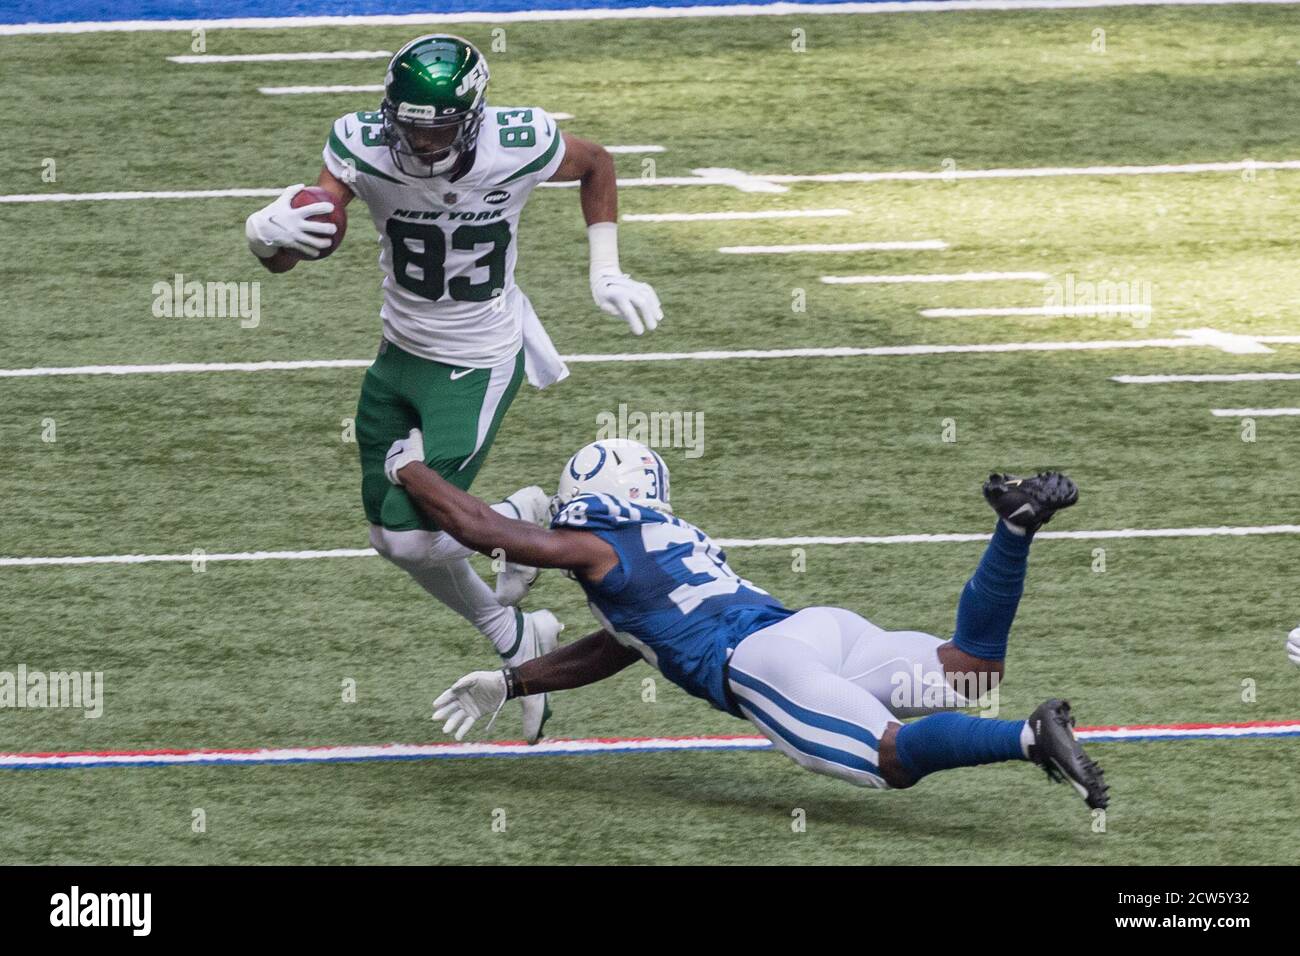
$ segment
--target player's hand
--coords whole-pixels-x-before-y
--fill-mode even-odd
[[[507,698],[507,686],[504,673],[499,670],[473,672],[462,677],[434,701],[433,721],[446,720],[442,731],[461,741],[479,717],[489,714],[494,718],[504,705]]]
[[[1288,636],[1287,649],[1288,657],[1293,664],[1300,666],[1300,627],[1296,627]]]
[[[402,468],[413,462],[423,462],[425,456],[422,433],[419,429],[413,428],[406,438],[399,439],[393,443],[387,453],[384,468],[386,477],[392,484],[400,486],[402,483],[398,474]]]
[[[326,237],[334,235],[338,228],[333,223],[312,221],[310,217],[331,212],[334,204],[326,202],[309,203],[296,208],[291,205],[292,198],[304,188],[303,184],[296,184],[286,188],[272,203],[250,215],[246,221],[246,234],[251,250],[261,258],[269,258],[278,248],[290,248],[309,258],[318,258],[320,251],[330,247],[330,240]]]
[[[647,330],[654,330],[663,316],[659,298],[650,285],[633,279],[629,275],[618,273],[610,273],[591,278],[591,291],[596,304],[609,315],[623,317],[635,335],[641,335]]]

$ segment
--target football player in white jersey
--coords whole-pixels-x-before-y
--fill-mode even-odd
[[[469,488],[525,375],[540,388],[559,380],[568,372],[514,278],[519,216],[533,188],[547,180],[578,181],[581,206],[588,226],[591,290],[597,306],[624,321],[637,336],[655,328],[663,316],[655,290],[621,272],[617,244],[617,180],[611,155],[599,145],[559,131],[554,118],[541,109],[487,106],[488,66],[477,48],[457,36],[434,34],[411,41],[390,60],[380,110],[347,114],[335,122],[323,152],[324,167],[316,184],[341,206],[358,196],[368,208],[381,242],[383,336],[378,355],[364,378],[356,419],[364,504],[373,547],[486,635],[508,665],[519,665],[554,648],[561,625],[548,610],[524,614],[516,609],[537,571],[506,563],[493,592],[468,564],[469,550],[444,533],[413,505],[405,490],[385,480],[384,459],[389,446],[415,428],[422,430],[424,463],[464,491]],[[271,272],[283,272],[329,248],[336,225],[310,218],[333,210],[329,202],[293,204],[299,184],[247,218],[246,232],[251,250]],[[546,520],[547,498],[531,487],[494,506],[505,515],[537,523]],[[523,698],[525,737],[539,740],[547,712],[545,695]]]

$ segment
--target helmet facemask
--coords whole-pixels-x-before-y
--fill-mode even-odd
[[[383,118],[382,137],[390,152],[394,163],[402,173],[415,178],[433,178],[452,170],[461,158],[472,150],[476,144],[484,113],[483,102],[469,110],[457,111],[447,108],[446,114],[438,116],[436,107],[405,103],[396,106],[386,97],[381,106]],[[448,145],[440,149],[423,149],[413,142],[412,135],[418,130],[455,129],[455,134]]]

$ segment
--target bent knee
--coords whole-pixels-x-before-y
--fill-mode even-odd
[[[369,532],[370,545],[382,556],[403,568],[423,565],[444,563],[462,556],[458,544],[444,532],[434,532],[418,529],[397,531],[372,523]],[[455,551],[447,555],[446,551]]]
[[[937,649],[938,657],[946,673],[953,675],[969,675],[983,678],[994,686],[1002,677],[1005,671],[1004,661],[977,657],[958,648],[951,640],[940,645]]]

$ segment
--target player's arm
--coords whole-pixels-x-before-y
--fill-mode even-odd
[[[565,644],[540,657],[534,658],[515,668],[507,668],[508,699],[571,689],[594,683],[613,675],[641,659],[641,655],[634,649],[621,644],[605,630],[599,630],[571,643]]]
[[[562,132],[566,152],[551,181],[578,181],[581,206],[588,229],[590,260],[589,274],[593,297],[600,308],[608,314],[622,317],[637,336],[655,328],[664,315],[657,295],[651,286],[633,279],[622,271],[619,262],[617,235],[618,200],[616,171],[611,154],[602,145]]]
[[[246,234],[250,249],[266,269],[273,273],[288,272],[299,260],[290,249],[314,259],[329,244],[328,238],[337,228],[331,223],[313,222],[309,217],[332,211],[328,203],[316,203],[296,208],[291,205],[292,199],[304,186],[297,184],[287,188],[275,201],[249,216],[246,222]],[[328,192],[337,205],[346,206],[354,194],[350,187],[323,167],[316,185]]]
[[[569,569],[587,580],[599,580],[619,562],[613,547],[595,534],[564,529],[545,529],[529,522],[509,518],[493,510],[488,504],[451,484],[425,465],[422,433],[414,428],[407,438],[394,443],[386,458],[385,471],[390,481],[403,487],[417,508],[439,527],[465,546],[485,554],[504,557],[508,561],[533,567]]]
[[[433,719],[445,721],[443,731],[461,740],[480,716],[496,714],[509,699],[576,688],[605,679],[641,659],[636,651],[621,644],[608,632],[600,630],[516,667],[466,674],[435,700]]]

